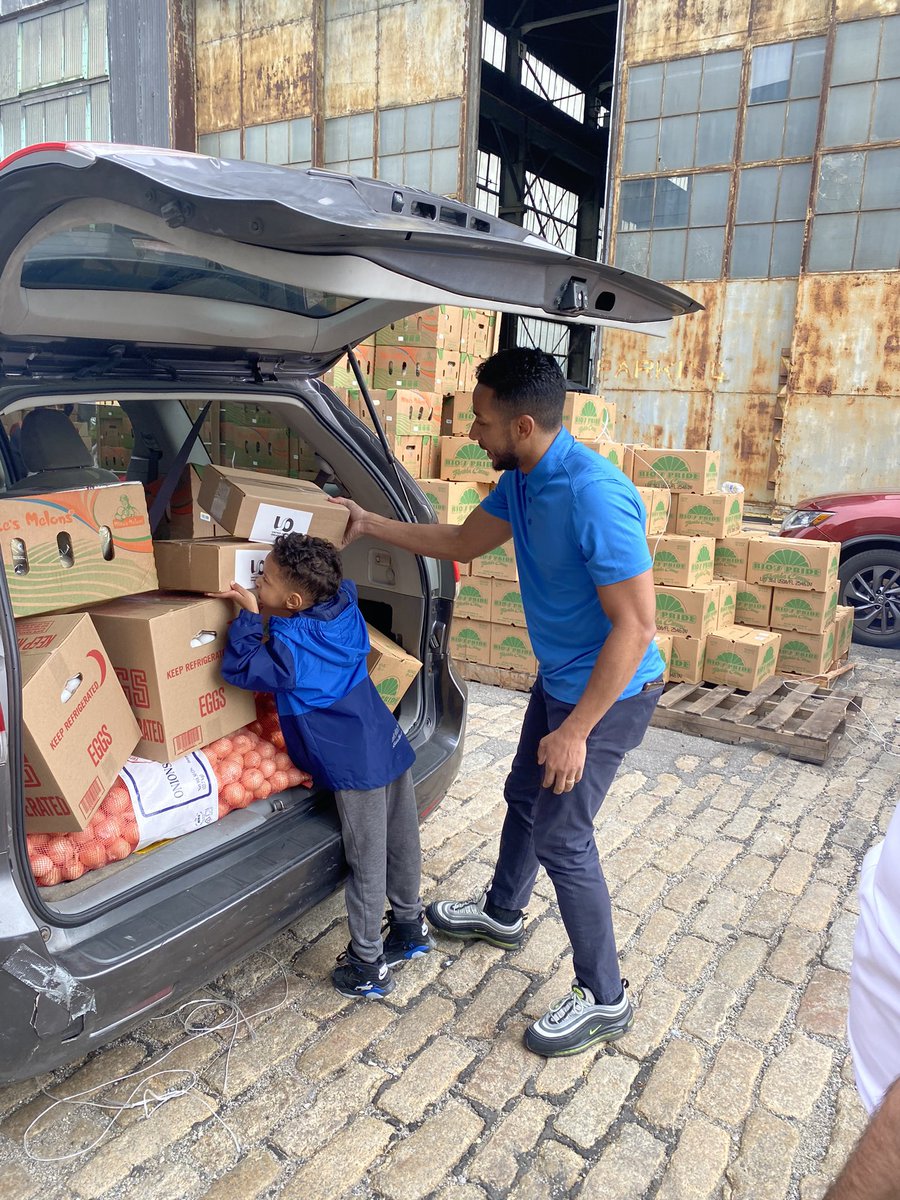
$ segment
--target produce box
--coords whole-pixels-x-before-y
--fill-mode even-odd
[[[465,661],[489,665],[491,650],[491,627],[489,622],[454,617],[451,627],[450,647],[453,657]]]
[[[714,451],[696,451],[677,449],[657,449],[641,450],[640,455],[635,457],[632,478],[637,485],[652,487],[668,486],[673,491],[691,492],[700,495],[717,494],[719,477],[719,453]]]
[[[562,420],[563,426],[571,431],[574,437],[580,440],[589,440],[602,438],[613,438],[615,434],[616,406],[606,401],[602,396],[575,392],[566,392]]]
[[[422,669],[422,663],[398,646],[391,638],[367,625],[370,642],[370,650],[367,662],[369,676],[389,709],[395,709]]]
[[[509,541],[497,548],[472,560],[471,569],[472,574],[506,580],[516,580],[518,576],[513,542]]]
[[[493,578],[491,592],[492,601],[491,608],[491,622],[496,625],[511,625],[524,627],[526,623],[522,597],[517,584],[505,579]]]
[[[765,585],[750,584],[743,579],[734,581],[737,586],[735,620],[737,624],[759,627],[769,627],[770,621],[773,589]]]
[[[493,482],[497,477],[487,453],[476,443],[465,437],[441,437],[441,478],[452,481],[481,482]]]
[[[719,493],[703,496],[681,492],[677,497],[676,533],[684,535],[723,538],[740,533],[742,527],[744,498],[742,494],[727,494]]]
[[[781,643],[778,655],[778,672],[805,676],[817,676],[828,670],[835,658],[835,628],[833,624],[821,634],[813,634],[794,631],[784,632],[781,636]]]
[[[707,637],[698,638],[673,633],[669,677],[671,682],[698,683],[702,681],[705,661]]]
[[[625,456],[625,444],[603,439],[594,440],[584,439],[577,439],[580,444],[604,457],[613,465],[622,470]]]
[[[471,512],[475,510],[489,493],[490,489],[487,483],[454,482],[441,479],[423,478],[420,485],[428,501],[434,510],[439,522],[453,524],[462,524]]]
[[[157,578],[144,490],[138,482],[25,496],[8,495],[0,500],[0,545],[14,616],[25,616],[84,606],[106,599],[156,589]]]
[[[776,673],[776,664],[781,636],[775,632],[736,626],[732,629],[714,634],[708,638],[703,678],[707,682],[737,687],[742,690],[751,691]]]
[[[717,630],[722,630],[734,625],[736,621],[736,605],[738,581],[732,580],[714,580],[712,585],[718,589],[719,595],[719,608]]]
[[[523,627],[513,628],[506,624],[491,625],[491,644],[489,664],[493,667],[514,669],[531,673],[535,673],[538,667],[527,632]]]
[[[378,418],[388,438],[389,445],[394,446],[394,438],[405,438],[411,436],[439,436],[441,432],[441,417],[442,399],[440,395],[421,390],[389,388],[385,389],[371,389],[370,394]]]
[[[443,401],[441,423],[441,433],[445,436],[467,436],[474,421],[473,396],[471,391],[456,391],[451,395],[446,397]]]
[[[491,356],[495,352],[498,329],[497,313],[489,310],[466,308],[462,310],[463,321],[460,347],[465,351],[482,360]]]
[[[378,331],[375,336],[376,346],[404,345],[416,347],[439,347],[457,350],[461,346],[466,310],[459,307],[443,305],[431,308],[394,322]]]
[[[647,513],[647,519],[646,530],[648,537],[664,534],[667,532],[672,495],[667,489],[638,487],[638,491]]]
[[[138,741],[140,731],[106,651],[89,616],[78,613],[18,620],[16,630],[22,674],[24,777],[26,830],[30,833],[80,831],[86,827]]]
[[[391,345],[375,347],[374,385],[375,389],[413,389],[441,393],[455,391],[460,385],[460,367],[462,355],[458,350],[437,348]],[[460,390],[471,390],[462,385]]]
[[[711,583],[713,578],[714,541],[710,538],[694,538],[667,534],[654,537],[648,544],[653,558],[653,577],[655,582],[685,587]]]
[[[774,629],[798,631],[810,633],[823,633],[834,621],[837,613],[838,585],[836,581],[827,591],[802,593],[794,589],[776,587],[772,589],[772,600],[770,626]]]
[[[855,608],[851,606],[839,606],[836,611],[835,628],[835,660],[839,661],[850,652],[851,648],[855,616]]]
[[[656,624],[661,631],[688,635],[697,638],[713,633],[718,626],[719,600],[719,590],[713,586],[689,588],[656,584],[655,588],[656,598]]]
[[[717,539],[714,560],[714,572],[717,577],[740,580],[745,580],[746,576],[750,542],[759,539],[745,533],[738,533],[729,536]]]
[[[454,605],[454,617],[484,621],[490,621],[492,609],[492,579],[475,576],[469,576],[460,582],[460,587]]]
[[[91,610],[90,615],[139,724],[141,736],[136,752],[141,757],[167,763],[222,736],[255,719],[254,693],[225,684],[220,675],[228,628],[235,613],[231,601],[158,594],[120,599]]]
[[[164,520],[154,533],[153,538],[155,544],[164,539],[194,539],[222,537],[227,532],[215,523],[207,512],[199,506],[199,496],[202,476],[195,466],[186,466],[167,506]],[[161,485],[164,477],[144,487],[148,509],[152,506],[153,498]]]
[[[664,671],[663,678],[665,682],[669,681],[671,669],[671,661],[673,641],[673,635],[656,633],[654,640],[660,652],[664,665]]]
[[[279,477],[243,470],[209,466],[205,468],[199,499],[201,506],[234,537],[247,540],[272,543],[278,535],[294,531],[323,538],[340,547],[350,514],[343,506],[332,503],[324,492],[313,484],[302,480],[288,481]]]
[[[748,552],[747,581],[754,583],[767,584],[775,587],[811,591],[829,592],[837,583],[839,562],[839,547],[836,543],[798,539],[768,538],[751,541]]]
[[[165,541],[156,544],[155,549],[159,586],[163,589],[204,594],[226,590],[233,580],[248,589],[254,587],[271,547],[265,543],[241,541],[229,538],[215,539],[195,540],[189,539]]]

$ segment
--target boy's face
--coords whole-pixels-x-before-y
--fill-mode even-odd
[[[271,615],[287,617],[309,606],[291,581],[287,579],[276,560],[274,554],[270,553],[265,559],[262,571],[256,581],[256,595],[260,607]]]

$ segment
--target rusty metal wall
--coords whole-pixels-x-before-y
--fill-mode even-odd
[[[786,506],[820,491],[899,485],[900,446],[900,274],[895,271],[813,274],[801,269],[799,279],[721,279],[701,282],[671,281],[702,302],[706,310],[678,322],[666,338],[646,340],[615,330],[603,334],[597,374],[599,390],[617,404],[622,438],[662,445],[715,448],[722,452],[723,477],[742,481],[752,506]],[[679,57],[734,49],[745,53],[740,112],[746,111],[750,50],[755,45],[823,35],[833,40],[836,22],[900,12],[897,0],[822,0],[795,0],[789,7],[772,0],[637,0],[626,7],[620,77],[623,101],[631,66],[671,60],[674,45]],[[613,159],[611,192],[618,194],[624,103],[620,103],[618,146]],[[734,184],[726,230],[726,259],[734,227]],[[614,246],[617,213],[613,211],[609,229]],[[828,95],[826,78],[822,86],[820,117]]]

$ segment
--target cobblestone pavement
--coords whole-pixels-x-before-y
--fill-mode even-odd
[[[587,1200],[820,1199],[864,1123],[843,1035],[848,972],[856,912],[855,881],[862,854],[884,828],[897,798],[898,762],[872,738],[873,725],[897,745],[897,657],[864,650],[851,687],[864,693],[864,712],[824,769],[747,746],[730,746],[656,730],[628,757],[597,824],[626,974],[640,1006],[633,1030],[615,1046],[548,1063],[521,1047],[522,1028],[568,988],[572,966],[549,883],[542,875],[529,910],[528,937],[517,953],[441,940],[437,952],[399,972],[397,988],[385,1002],[349,1002],[331,990],[326,977],[346,939],[342,896],[333,897],[215,983],[208,994],[233,998],[248,1014],[279,1004],[286,987],[276,959],[287,967],[287,1005],[256,1019],[254,1038],[238,1038],[223,1082],[225,1036],[201,1036],[177,1048],[164,1065],[196,1072],[197,1088],[154,1112],[128,1111],[98,1147],[65,1163],[38,1166],[24,1160],[22,1132],[50,1104],[40,1085],[62,1096],[132,1071],[186,1036],[173,1018],[154,1021],[69,1071],[0,1090],[0,1195],[157,1200],[384,1198],[388,1200],[583,1197]],[[513,752],[526,697],[473,684],[464,769],[442,806],[423,826],[427,895],[476,895],[489,878],[503,810],[502,783]],[[99,1108],[58,1108],[32,1148],[46,1156],[70,1154],[99,1136],[107,1119]]]

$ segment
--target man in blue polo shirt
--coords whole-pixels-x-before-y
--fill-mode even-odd
[[[467,562],[513,538],[528,631],[539,666],[505,793],[507,806],[496,869],[489,889],[475,901],[436,901],[425,910],[433,927],[450,936],[485,940],[504,949],[517,949],[524,937],[523,912],[542,864],[554,885],[562,919],[572,944],[575,978],[571,991],[526,1031],[525,1044],[539,1054],[551,1056],[577,1053],[598,1042],[616,1040],[632,1025],[633,1013],[619,969],[609,898],[596,847],[593,822],[626,751],[640,744],[662,690],[663,663],[655,643],[655,600],[643,505],[632,483],[603,457],[576,442],[561,425],[566,383],[554,358],[540,350],[516,349],[498,353],[479,367],[470,437],[479,443],[501,475],[497,488],[461,526],[404,524],[366,512],[350,501],[340,501],[352,512],[346,542],[364,534],[422,555]]]

